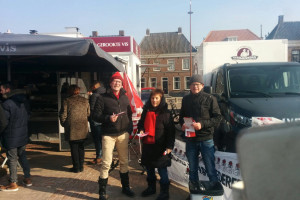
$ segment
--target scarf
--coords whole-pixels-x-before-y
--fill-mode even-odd
[[[148,144],[154,144],[155,142],[155,133],[156,117],[157,115],[154,113],[156,112],[148,111],[146,115],[144,124],[145,132],[146,134],[148,131],[148,135],[143,139],[143,143]]]

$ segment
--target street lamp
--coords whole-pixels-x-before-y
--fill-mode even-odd
[[[190,1],[190,11],[188,13],[190,16],[190,78],[192,75],[192,48],[191,33],[191,16],[193,13],[191,10],[191,0]]]

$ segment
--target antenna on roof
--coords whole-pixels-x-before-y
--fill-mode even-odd
[[[262,25],[260,25],[260,29],[261,35],[260,33],[260,38],[263,39],[262,32]]]

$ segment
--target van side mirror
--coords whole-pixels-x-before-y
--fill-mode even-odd
[[[210,94],[214,93],[212,91],[212,86],[204,86],[203,91],[209,94]]]

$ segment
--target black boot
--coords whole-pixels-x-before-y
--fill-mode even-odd
[[[148,186],[142,193],[141,195],[142,197],[146,197],[156,193],[156,179],[152,180],[151,180],[147,178]]]
[[[169,198],[169,185],[171,184],[167,183],[169,184],[160,184],[160,193],[158,197],[157,196],[156,200],[168,200]]]
[[[108,178],[104,179],[101,179],[100,176],[98,181],[99,185],[99,200],[107,200],[108,198],[106,194],[106,187],[108,180]]]
[[[135,195],[135,193],[130,189],[129,184],[129,179],[128,172],[126,173],[120,173],[122,188],[122,193],[123,193],[129,197],[134,197]]]
[[[199,182],[189,181],[189,189],[191,194],[199,194],[200,190]]]

